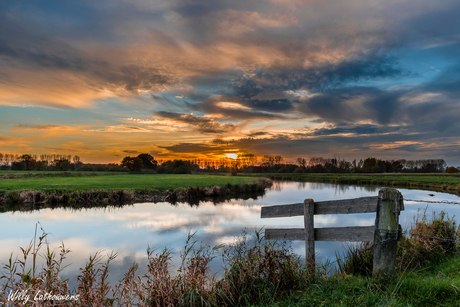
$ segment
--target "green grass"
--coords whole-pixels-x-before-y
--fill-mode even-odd
[[[5,174],[56,174],[68,173],[77,174],[86,174],[90,173],[105,174],[109,175],[112,174],[118,174],[121,172],[117,172],[97,171],[46,171],[28,170],[30,171],[24,170],[0,170],[0,175]]]
[[[306,285],[304,289],[268,305],[261,304],[257,306],[305,306],[460,306],[460,258],[457,254],[443,259],[442,263],[434,263],[427,267],[397,275],[393,282],[382,283],[374,280],[370,277],[348,276],[341,277],[319,278]]]
[[[274,180],[289,180],[298,181],[321,182],[339,183],[348,184],[370,184],[388,186],[421,188],[447,191],[450,192],[456,192],[460,184],[460,174],[435,173],[425,174],[392,173],[384,174],[360,174],[351,173],[347,174],[251,174],[251,176],[261,176],[268,177]]]
[[[178,175],[166,174],[127,174],[114,176],[110,175],[105,175],[89,177],[57,177],[35,178],[21,178],[9,180],[0,180],[0,190],[6,191],[13,190],[28,190],[43,191],[66,190],[72,191],[75,190],[117,190],[121,189],[126,190],[159,190],[183,188],[194,186],[208,187],[209,186],[231,184],[240,184],[249,182],[253,182],[256,178],[206,175],[196,175],[182,174]]]

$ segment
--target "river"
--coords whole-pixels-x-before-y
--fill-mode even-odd
[[[179,262],[179,254],[190,232],[196,232],[195,237],[198,241],[212,246],[220,244],[231,244],[246,229],[247,234],[252,234],[263,227],[303,227],[303,217],[260,219],[261,206],[296,203],[301,202],[306,198],[312,198],[316,201],[352,198],[368,196],[377,196],[381,187],[299,182],[275,182],[274,186],[261,197],[249,200],[235,199],[216,204],[205,202],[193,207],[183,203],[172,205],[168,203],[138,203],[121,207],[98,208],[77,210],[60,208],[26,212],[9,212],[0,214],[0,263],[6,263],[11,253],[16,256],[20,254],[19,247],[26,247],[33,240],[36,224],[40,235],[42,229],[48,234],[47,239],[52,249],[56,248],[63,242],[71,251],[65,263],[71,265],[63,271],[62,277],[70,278],[72,286],[79,269],[89,257],[98,251],[105,255],[113,251],[119,254],[113,262],[110,271],[112,281],[120,280],[129,267],[135,262],[139,263],[142,270],[146,263],[146,251],[148,246],[161,250],[165,248],[171,249],[175,255],[173,262],[176,266]],[[456,204],[435,203],[440,201],[460,202],[459,197],[451,194],[419,190],[399,189],[405,199],[424,200],[431,202],[421,202],[405,201],[405,211],[401,212],[400,221],[403,229],[408,228],[419,210],[427,210],[429,217],[433,211],[439,212],[443,210],[451,216],[460,217],[460,206]],[[355,226],[374,226],[375,213],[361,214],[315,216],[315,227]],[[316,242],[317,260],[322,262],[335,260],[336,253],[342,253],[345,243],[339,242]],[[305,255],[303,242],[294,241],[292,245],[293,250],[300,255]],[[213,272],[219,275],[219,261],[212,265]]]

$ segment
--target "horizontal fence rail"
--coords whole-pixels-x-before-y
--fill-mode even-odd
[[[373,241],[374,237],[375,226],[358,226],[354,227],[343,227],[321,228],[314,228],[314,241],[336,241],[359,242],[369,242]],[[265,236],[267,240],[305,240],[305,230],[302,228],[290,228],[286,229],[265,229]]]
[[[379,191],[378,196],[316,202],[312,199],[305,199],[303,203],[299,203],[284,205],[265,206],[261,208],[261,218],[268,218],[300,216],[304,216],[304,228],[270,229],[265,229],[265,238],[269,240],[305,240],[305,254],[307,263],[310,267],[312,274],[315,274],[315,241],[373,242],[373,276],[394,275],[397,246],[397,241],[402,238],[399,216],[404,207],[403,197],[398,190],[391,188],[384,188]],[[376,213],[375,226],[336,227],[324,228],[314,228],[314,215],[341,214],[356,214],[358,213]]]
[[[315,202],[314,205],[314,215],[339,214],[371,213],[377,212],[378,196],[366,197],[351,199],[327,201]],[[267,206],[261,208],[261,218],[289,217],[296,216],[304,216],[304,203],[297,203],[295,204]]]

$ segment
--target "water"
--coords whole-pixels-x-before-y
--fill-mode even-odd
[[[303,202],[304,198],[312,198],[316,201],[352,198],[378,195],[379,187],[327,184],[319,183],[277,182],[265,195],[256,199],[244,200],[230,200],[217,205],[207,201],[194,208],[182,202],[174,206],[168,203],[142,203],[116,208],[95,208],[76,211],[61,208],[27,212],[10,212],[0,214],[0,263],[6,263],[11,253],[19,256],[19,247],[26,247],[33,238],[36,224],[40,222],[41,227],[49,234],[47,238],[51,248],[56,248],[63,242],[71,251],[65,263],[71,265],[63,271],[62,276],[73,280],[90,256],[101,250],[103,256],[113,251],[118,252],[118,256],[112,263],[110,271],[112,281],[120,280],[131,265],[135,262],[139,263],[141,268],[146,264],[146,251],[148,246],[161,250],[166,247],[175,253],[174,264],[178,265],[180,252],[190,232],[196,232],[196,239],[212,246],[223,243],[230,244],[246,229],[250,235],[263,227],[282,228],[303,227],[303,217],[260,219],[260,211],[262,206]],[[418,211],[427,208],[430,217],[432,211],[446,211],[449,215],[460,217],[460,205],[405,201],[405,209],[399,218],[403,229],[409,227]],[[373,226],[375,221],[375,213],[368,214],[326,215],[315,217],[315,227]],[[450,194],[417,190],[399,189],[406,199],[460,202],[459,197]],[[335,260],[336,253],[343,251],[344,243],[338,242],[316,242],[317,261]],[[297,254],[304,256],[304,242],[294,241],[291,245]],[[215,262],[213,266],[214,273],[219,274],[220,262]],[[436,194],[432,198],[429,194]]]

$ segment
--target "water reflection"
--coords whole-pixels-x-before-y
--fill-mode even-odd
[[[313,198],[315,201],[373,196],[378,194],[379,187],[299,182],[276,182],[273,188],[263,196],[236,200],[229,200],[219,203],[209,201],[201,202],[199,206],[191,206],[185,203],[177,203],[173,205],[166,203],[143,203],[120,207],[111,207],[76,210],[60,208],[53,209],[49,208],[27,212],[15,211],[0,214],[0,247],[0,262],[5,263],[13,250],[17,256],[20,246],[26,246],[33,236],[36,222],[40,222],[46,232],[50,233],[48,239],[52,248],[58,247],[62,241],[72,250],[67,263],[73,263],[64,272],[64,276],[73,279],[90,255],[102,249],[106,254],[116,250],[119,254],[111,269],[112,280],[119,280],[134,261],[145,265],[147,247],[168,248],[178,254],[184,244],[189,232],[197,232],[198,239],[212,246],[223,243],[231,243],[246,227],[249,233],[262,227],[303,227],[303,217],[260,219],[260,207],[268,205],[296,203],[301,202],[306,198]],[[367,214],[315,216],[315,227],[352,226],[369,226],[374,224],[375,214]],[[402,212],[400,220],[403,227],[408,227],[419,210],[428,207],[428,212],[445,210],[452,216],[460,217],[460,206],[451,204],[405,202],[406,210]],[[459,198],[454,195],[434,192],[434,197],[429,196],[430,191],[399,189],[406,199],[425,199],[431,201],[449,200],[459,202]],[[344,244],[339,242],[316,242],[316,249],[319,260],[335,259],[335,253],[343,248]],[[302,242],[292,242],[292,248],[300,255],[304,255],[304,246]],[[220,263],[215,263],[213,269],[218,270]],[[178,265],[179,256],[174,259]]]

